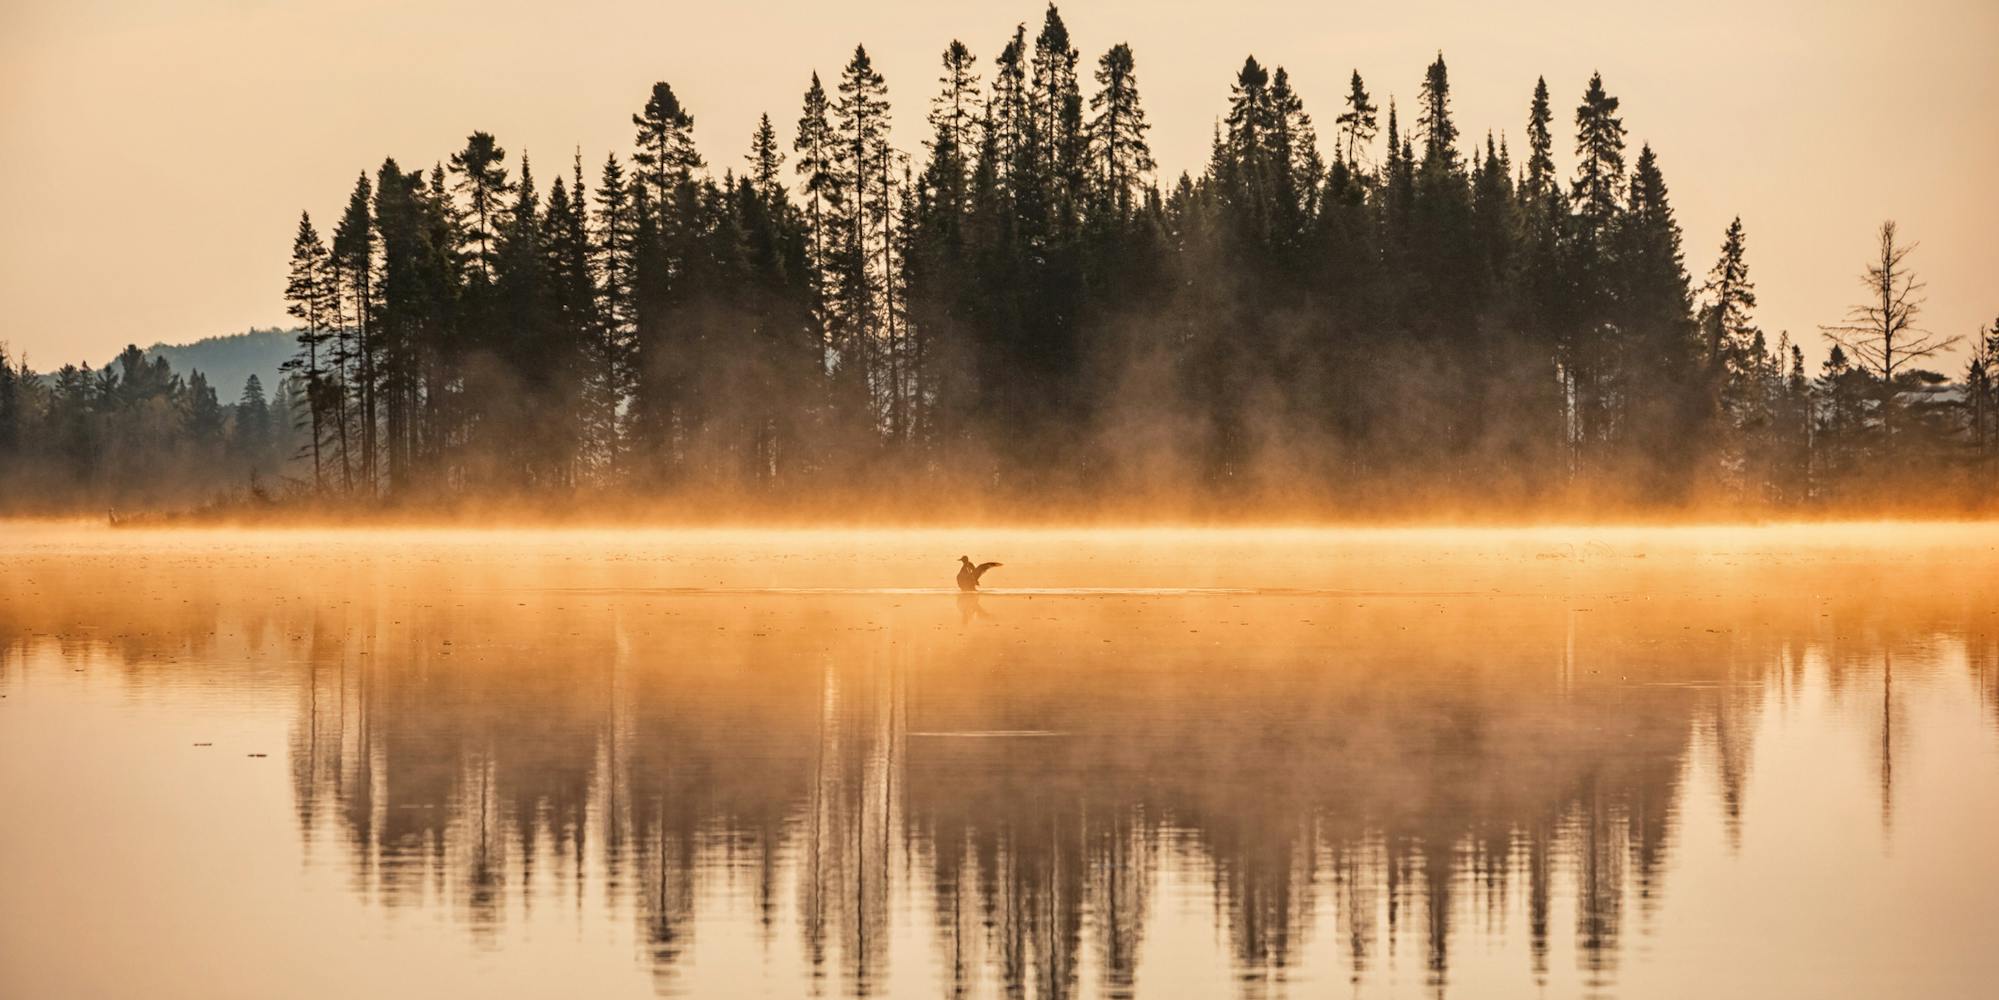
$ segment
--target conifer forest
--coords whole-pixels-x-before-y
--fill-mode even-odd
[[[665,81],[633,97],[629,149],[521,152],[484,130],[369,165],[346,192],[303,192],[283,295],[296,326],[297,353],[277,383],[219,387],[131,350],[112,367],[38,373],[0,354],[0,489],[25,502],[116,505],[246,491],[261,500],[371,505],[486,497],[739,502],[837,510],[857,500],[952,511],[1117,508],[1370,515],[1406,511],[1990,508],[1999,482],[1999,330],[1928,330],[1917,238],[1884,221],[1873,245],[1853,245],[1853,311],[1824,318],[1831,354],[1810,364],[1796,334],[1758,326],[1753,231],[1684,233],[1671,204],[1668,151],[1636,142],[1610,76],[1536,83],[1520,100],[1519,132],[1471,134],[1453,117],[1450,69],[1440,53],[1400,103],[1355,71],[1346,93],[1305,95],[1255,56],[1215,86],[1217,121],[1206,165],[1167,177],[1149,151],[1144,56],[1119,43],[1086,54],[1054,6],[1007,37],[943,45],[932,81],[886,81],[862,45],[834,73],[801,72],[798,105],[768,112],[732,162],[705,162],[693,143],[698,115]],[[920,114],[927,124],[921,149],[892,146],[891,119]]]

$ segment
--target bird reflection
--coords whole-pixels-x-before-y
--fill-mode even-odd
[[[962,625],[968,625],[980,618],[989,618],[991,614],[981,607],[980,596],[977,592],[962,592],[956,595],[956,602]]]

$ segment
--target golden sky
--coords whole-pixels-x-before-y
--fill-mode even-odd
[[[393,154],[407,168],[443,160],[475,128],[496,133],[514,166],[529,152],[545,185],[581,145],[592,183],[606,152],[630,149],[630,120],[654,80],[668,80],[695,116],[699,148],[717,170],[739,164],[758,114],[768,110],[788,142],[810,71],[832,78],[860,41],[889,81],[899,147],[916,150],[943,45],[961,37],[987,67],[1015,23],[1043,17],[1038,2],[711,3],[326,0],[0,0],[0,339],[45,371],[67,361],[103,362],[126,342],[180,341],[286,322],[282,296],[289,246],[301,207],[331,225],[357,174]],[[1244,55],[1287,68],[1328,144],[1350,70],[1359,69],[1376,98],[1412,102],[1425,64],[1441,49],[1450,68],[1456,117],[1467,137],[1500,130],[1518,143],[1535,77],[1546,75],[1557,104],[1558,164],[1572,166],[1568,123],[1592,69],[1620,99],[1632,146],[1654,144],[1685,232],[1689,272],[1704,277],[1731,215],[1743,216],[1764,329],[1802,334],[1813,368],[1822,352],[1814,326],[1837,320],[1854,298],[1876,224],[1891,217],[1921,246],[1911,261],[1929,284],[1928,327],[1965,336],[1999,316],[1999,0],[1691,0],[1672,4],[1427,0],[1374,4],[1248,0],[1070,0],[1061,9],[1087,65],[1117,41],[1130,42],[1163,176],[1198,169]]]

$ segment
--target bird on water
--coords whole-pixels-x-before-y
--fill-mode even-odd
[[[974,565],[967,556],[960,556],[961,565],[956,580],[960,591],[971,592],[977,591],[981,577],[989,570],[1002,565],[998,562],[988,562]]]

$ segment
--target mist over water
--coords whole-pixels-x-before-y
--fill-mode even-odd
[[[1961,524],[1419,530],[395,531],[125,531],[15,524],[0,541],[0,994],[12,996],[1317,996],[1981,996],[1999,970],[1987,944],[1999,924],[1990,836],[1999,787],[1999,527]],[[1002,562],[975,596],[951,588],[959,554]]]

